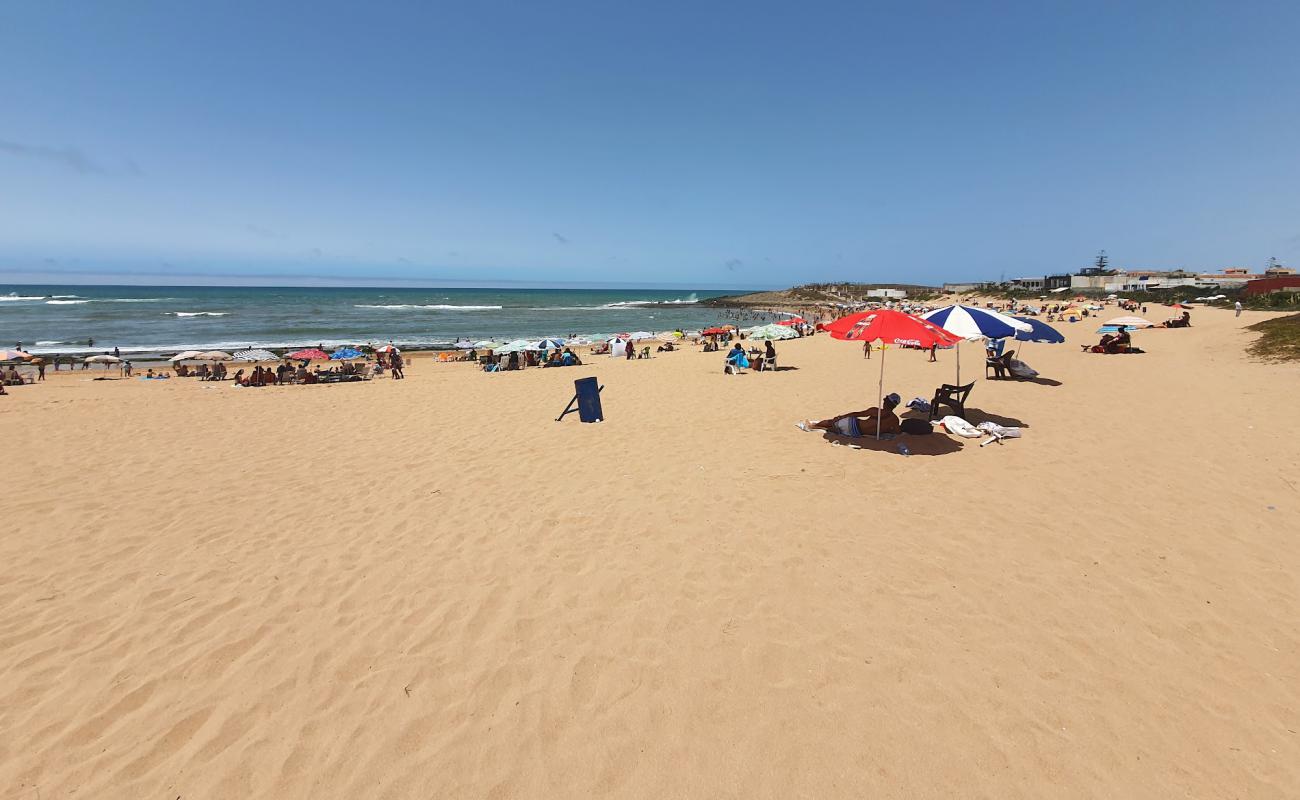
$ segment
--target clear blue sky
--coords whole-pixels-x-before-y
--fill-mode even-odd
[[[706,286],[766,286],[825,279],[931,282],[1078,268],[1104,247],[1118,266],[1211,268],[1300,261],[1300,2],[767,3],[307,2],[45,2],[5,2],[0,30],[0,280],[95,280],[195,275],[212,282],[411,279],[428,285],[446,281],[618,281]]]

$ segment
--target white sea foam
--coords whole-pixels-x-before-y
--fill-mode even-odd
[[[52,299],[50,300],[46,300],[46,304],[53,305],[64,305],[85,304],[93,301],[84,299],[78,299],[56,300]]]
[[[208,312],[204,311],[196,312],[164,312],[168,315],[173,315],[177,317],[197,317],[204,316],[219,317],[228,315],[231,312]]]
[[[14,294],[10,294],[6,295],[0,295],[0,301],[35,301],[44,300],[46,296],[22,296]]]
[[[353,307],[360,308],[385,309],[392,310],[409,310],[413,309],[434,310],[471,311],[486,310],[500,310],[504,307],[497,305],[458,305],[436,304],[400,304],[384,305],[358,304]]]
[[[53,299],[60,299],[79,298],[79,295],[72,294],[70,295],[55,295],[49,296]]]

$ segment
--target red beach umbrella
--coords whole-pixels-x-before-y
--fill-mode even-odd
[[[730,329],[723,327],[712,327],[701,331],[701,335],[718,335],[728,333]]]
[[[309,348],[289,353],[284,357],[295,360],[329,360],[329,354],[317,348]]]
[[[824,326],[834,339],[859,342],[872,342],[877,341],[927,349],[933,346],[951,346],[960,341],[959,337],[926,320],[898,311],[883,309],[844,316]],[[885,353],[882,349],[880,359],[880,375],[878,387],[878,409],[883,406],[883,378]],[[877,419],[877,439],[880,433],[880,415]]]

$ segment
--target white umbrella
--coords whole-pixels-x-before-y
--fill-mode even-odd
[[[100,355],[95,355],[85,358],[84,361],[88,363],[103,363],[107,364],[112,363],[120,363],[122,359],[110,355],[102,354]]]
[[[495,352],[508,354],[514,352],[522,352],[531,349],[535,349],[533,340],[517,339],[499,347],[495,348]]]
[[[262,349],[246,349],[237,351],[232,355],[235,360],[255,362],[262,361],[274,361],[280,358],[268,350]]]
[[[1136,316],[1125,316],[1110,320],[1105,323],[1106,326],[1122,326],[1130,328],[1139,328],[1154,327],[1154,323]]]
[[[201,351],[193,350],[186,350],[171,358],[170,361],[174,362],[186,360],[192,360],[201,354]]]
[[[214,350],[200,353],[192,357],[195,360],[222,361],[234,360],[233,356],[223,351]]]

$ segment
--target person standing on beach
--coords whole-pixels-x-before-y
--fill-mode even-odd
[[[1234,305],[1235,309],[1235,317],[1240,317],[1243,309],[1243,307],[1240,300],[1236,300]]]
[[[399,351],[393,351],[390,357],[390,371],[392,379],[403,379],[403,370],[404,360]]]
[[[630,338],[626,341],[625,352],[626,360],[632,360],[635,354],[635,350],[634,345]]]
[[[38,381],[45,381],[45,364],[44,360],[40,360],[37,364],[38,370]],[[57,361],[56,366],[57,368]]]

